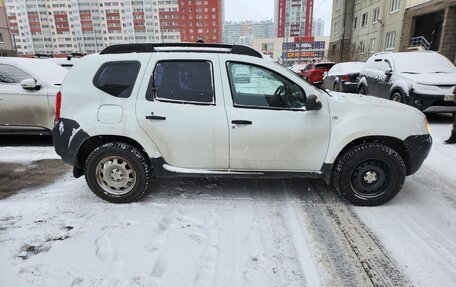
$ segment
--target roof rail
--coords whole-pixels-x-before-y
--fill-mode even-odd
[[[205,43],[138,43],[134,44],[120,44],[108,46],[99,53],[102,54],[111,54],[134,53],[132,52],[140,53],[163,52],[174,52],[178,51],[183,52],[198,52],[221,53],[225,53],[245,55],[262,58],[262,54],[254,49],[246,46],[240,45],[217,44]]]

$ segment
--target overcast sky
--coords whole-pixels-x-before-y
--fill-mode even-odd
[[[225,19],[234,21],[249,20],[255,20],[274,19],[274,0],[224,0],[225,10]],[[329,35],[330,31],[330,24],[332,9],[332,0],[314,0],[314,18],[322,18],[325,22],[325,35]]]

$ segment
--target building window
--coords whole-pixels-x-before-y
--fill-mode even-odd
[[[375,53],[375,40],[376,40],[375,38],[371,38],[369,42],[369,50],[371,53]]]
[[[0,43],[1,43],[5,42],[3,40],[3,36],[1,32],[0,35]]]
[[[400,0],[391,0],[391,7],[390,11],[391,13],[394,12],[398,11],[400,7]]]
[[[358,17],[356,17],[358,16],[354,17],[353,22],[353,30],[356,30],[357,29],[357,25]]]
[[[360,41],[359,47],[359,51],[360,53],[364,53],[365,51],[365,43],[364,41]]]
[[[388,32],[386,35],[385,49],[394,49],[395,47],[395,31],[393,32]]]
[[[379,19],[380,8],[378,7],[376,8],[374,8],[373,11],[373,23],[377,23]]]
[[[336,10],[336,11],[340,10],[340,0],[335,0],[335,5],[334,3]]]
[[[334,35],[337,35],[339,32],[339,26],[338,22],[335,22],[334,25],[333,29],[334,27]]]
[[[362,27],[363,27],[367,26],[368,20],[368,13],[364,13],[362,16]]]

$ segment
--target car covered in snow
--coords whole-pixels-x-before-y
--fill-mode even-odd
[[[288,69],[267,59],[259,52],[249,47],[234,45],[176,43],[172,44],[153,44],[146,43],[116,45],[105,48],[101,53],[84,57],[69,72],[56,99],[56,122],[53,132],[55,149],[65,162],[73,166],[73,174],[77,177],[84,175],[91,190],[102,199],[115,203],[138,201],[151,189],[151,180],[157,177],[178,176],[221,177],[279,177],[318,178],[334,185],[337,191],[352,203],[359,205],[378,205],[389,201],[399,192],[407,175],[415,173],[428,155],[432,143],[426,118],[420,111],[391,101],[359,95],[339,93],[328,93],[313,86]],[[235,73],[241,69],[250,73],[250,84],[235,81]]]
[[[323,78],[323,83],[322,88],[330,90],[351,93],[357,93],[358,87],[359,75],[365,64],[364,62],[342,62],[344,63],[339,63],[333,66]]]
[[[54,63],[40,59],[5,57],[0,59],[0,133],[49,133],[53,126],[55,97],[66,74],[67,70]]]
[[[377,53],[370,57],[366,63],[365,67],[361,73],[358,88],[359,93],[383,98],[406,104],[414,107],[424,112],[447,112],[456,113],[456,66],[445,57],[433,51],[416,51],[412,52],[400,52],[398,53],[386,52]]]

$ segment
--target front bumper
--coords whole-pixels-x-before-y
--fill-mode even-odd
[[[56,153],[61,156],[63,161],[75,167],[79,167],[77,158],[79,149],[84,141],[90,137],[86,132],[82,130],[77,122],[73,120],[61,118],[55,125],[52,131],[54,146]]]
[[[408,173],[408,175],[414,174],[422,165],[424,161],[427,157],[431,149],[432,145],[432,138],[429,133],[424,135],[418,135],[410,136],[405,139],[405,143],[408,149],[410,157],[410,163]]]
[[[409,95],[410,105],[424,112],[456,112],[456,100],[452,101],[445,101],[445,95],[429,95],[416,93],[412,90]]]

